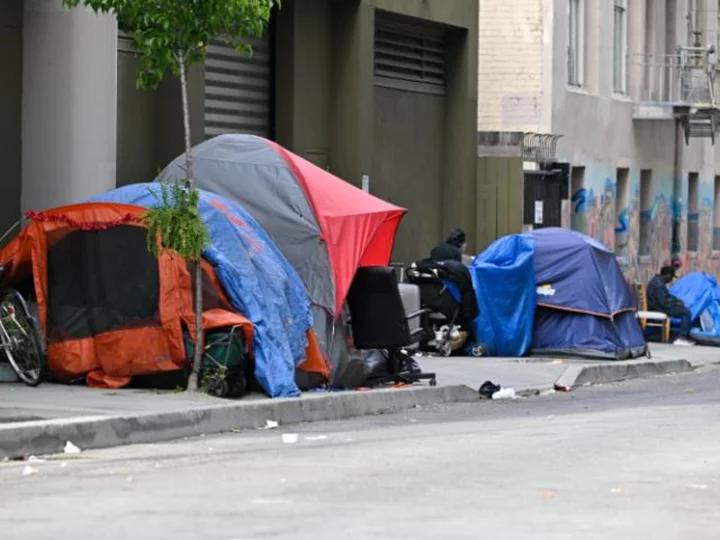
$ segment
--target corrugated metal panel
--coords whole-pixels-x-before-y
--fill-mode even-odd
[[[437,94],[444,94],[446,87],[446,31],[440,26],[416,25],[405,22],[399,22],[394,18],[377,13],[375,34],[375,59],[374,64],[375,84],[417,92]]]
[[[209,46],[205,67],[205,137],[210,138],[227,133],[248,133],[270,138],[271,130],[271,55],[269,39],[251,40],[253,51],[252,55],[239,53],[230,47],[216,41]]]
[[[132,36],[130,33],[120,29],[118,32],[118,52],[134,53],[133,42]]]

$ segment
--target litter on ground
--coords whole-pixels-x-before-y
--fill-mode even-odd
[[[515,390],[511,388],[503,388],[492,395],[492,400],[511,399],[517,399],[517,396]]]
[[[67,442],[64,448],[64,453],[69,454],[74,454],[79,453],[81,452],[80,448],[79,448],[70,441],[67,441]]]

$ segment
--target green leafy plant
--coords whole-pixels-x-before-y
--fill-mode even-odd
[[[161,182],[159,196],[156,192],[150,191],[159,201],[159,205],[147,210],[144,216],[146,225],[148,229],[148,249],[157,256],[161,249],[167,249],[187,260],[197,260],[205,247],[209,244],[208,232],[201,219],[198,211],[199,193],[196,189],[189,190],[182,184],[176,182],[170,184]]]
[[[63,0],[64,5],[71,8],[83,5],[98,13],[114,14],[120,27],[132,35],[133,45],[141,59],[136,86],[147,89],[155,89],[167,74],[171,73],[180,77],[184,129],[186,178],[170,186],[162,185],[157,207],[148,210],[145,216],[148,229],[148,248],[157,255],[159,249],[167,249],[188,260],[199,261],[203,250],[208,244],[208,234],[198,212],[199,193],[193,184],[193,164],[187,78],[188,66],[205,60],[208,44],[216,38],[234,47],[240,52],[253,52],[246,40],[262,36],[269,21],[272,9],[280,4],[278,0]],[[188,384],[188,390],[197,392],[201,365],[202,337],[202,270],[200,264],[195,264],[195,338],[197,345],[194,350],[193,369]]]

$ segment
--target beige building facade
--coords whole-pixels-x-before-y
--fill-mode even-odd
[[[556,143],[548,159],[526,163],[526,184],[534,169],[549,172],[556,169],[562,178],[561,224],[593,236],[614,250],[630,278],[645,280],[674,258],[682,261],[686,270],[704,270],[717,274],[720,267],[720,151],[714,141],[718,133],[717,80],[718,0],[482,0],[479,15],[479,88],[478,131],[536,133]],[[534,203],[527,189],[521,204],[526,206]],[[538,226],[526,219],[523,226]]]

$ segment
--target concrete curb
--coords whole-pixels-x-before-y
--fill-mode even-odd
[[[81,417],[0,425],[0,459],[14,459],[35,455],[42,455],[62,452],[67,440],[84,450],[133,444],[158,442],[188,437],[264,427],[268,419],[276,421],[282,426],[303,423],[346,419],[354,417],[392,413],[420,406],[448,403],[478,402],[478,392],[465,385],[441,387],[417,387],[341,393],[311,394],[298,399],[288,399],[230,402],[215,406],[206,406],[185,410],[137,415]]]
[[[643,361],[637,361],[629,363],[599,364],[585,366],[579,365],[571,365],[562,373],[555,383],[555,390],[568,391],[583,386],[617,382],[630,379],[645,378],[674,373],[692,372],[694,368],[689,361],[682,359],[673,360]]]

